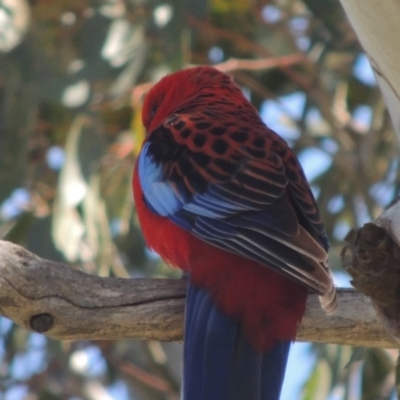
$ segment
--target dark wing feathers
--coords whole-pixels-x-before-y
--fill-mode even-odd
[[[193,114],[174,114],[150,134],[139,157],[139,175],[146,202],[153,211],[168,218],[208,243],[266,265],[301,282],[314,291],[322,295],[332,290],[332,281],[326,265],[328,241],[312,194],[296,157],[281,138],[267,128],[257,119],[246,127],[240,119],[230,116],[227,123],[223,118],[208,120],[206,111]]]

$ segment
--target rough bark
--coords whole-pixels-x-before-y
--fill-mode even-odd
[[[130,338],[168,340],[183,340],[183,319],[186,284],[184,280],[103,278],[86,274],[66,265],[42,259],[19,246],[5,241],[0,241],[0,313],[27,329],[43,333],[52,338],[73,340],[82,339],[115,339]],[[298,331],[298,340],[380,347],[396,347],[396,343],[379,322],[369,300],[361,294],[352,290],[339,290],[339,307],[334,316],[329,317],[325,315],[320,306],[317,296],[310,295],[305,316]]]
[[[369,297],[382,323],[396,338],[400,338],[400,220],[400,203],[398,199],[379,217],[375,224],[371,223],[366,224],[361,228],[350,232],[346,238],[346,242],[341,255],[343,266],[353,278],[352,283],[355,288]]]

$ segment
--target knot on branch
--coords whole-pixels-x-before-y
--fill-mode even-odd
[[[38,314],[31,317],[30,322],[30,326],[33,331],[40,333],[44,333],[48,331],[52,328],[54,324],[54,320],[52,316],[51,315],[46,313],[41,313],[43,314]]]

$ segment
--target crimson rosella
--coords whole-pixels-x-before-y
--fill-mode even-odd
[[[289,348],[305,310],[306,298],[309,291],[319,294],[322,306],[329,314],[336,308],[336,293],[327,264],[328,241],[315,200],[296,156],[283,139],[265,125],[255,109],[228,75],[208,66],[202,66],[176,72],[165,77],[149,91],[144,102],[142,117],[146,135],[135,169],[133,181],[135,202],[139,219],[147,245],[156,251],[167,263],[180,268],[189,275],[185,317],[184,363],[182,400],[279,400]]]

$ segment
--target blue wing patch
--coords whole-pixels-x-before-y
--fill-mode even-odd
[[[151,144],[148,142],[144,144],[139,157],[138,163],[140,184],[144,194],[146,203],[152,211],[161,216],[168,217],[172,215],[181,209],[183,205],[179,198],[172,188],[169,182],[165,179],[162,164],[154,162],[152,157],[149,153],[149,148]]]

